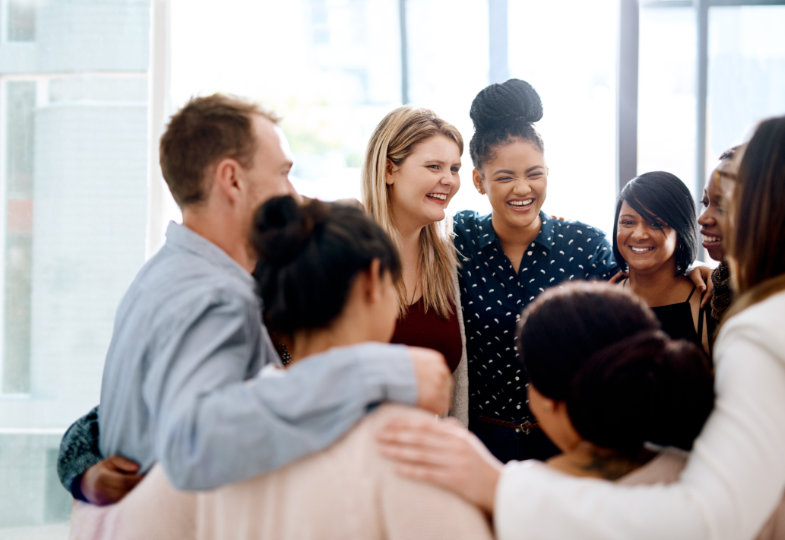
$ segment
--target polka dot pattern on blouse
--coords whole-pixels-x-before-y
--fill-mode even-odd
[[[505,254],[491,224],[491,215],[480,216],[475,211],[462,211],[457,214],[454,221],[455,243],[460,263],[459,278],[467,344],[470,401],[469,410],[471,416],[489,416],[513,422],[532,420],[526,401],[525,387],[526,379],[519,362],[515,345],[515,330],[521,311],[545,289],[566,281],[596,279],[607,280],[617,272],[611,246],[602,231],[580,222],[554,219],[540,212],[541,230],[524,254],[517,272]]]

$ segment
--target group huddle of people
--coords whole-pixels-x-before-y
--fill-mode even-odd
[[[324,202],[299,196],[288,180],[292,159],[275,114],[240,98],[217,94],[193,99],[171,118],[160,144],[161,170],[184,221],[169,224],[164,247],[143,266],[119,306],[106,359],[99,406],[71,426],[62,440],[58,468],[62,483],[75,497],[71,525],[72,538],[502,538],[781,538],[785,530],[785,370],[785,116],[761,121],[750,141],[723,154],[707,182],[699,218],[689,188],[671,172],[651,171],[630,180],[618,195],[612,237],[587,224],[551,217],[542,210],[549,180],[543,141],[534,125],[544,114],[539,95],[529,83],[515,79],[485,87],[472,101],[471,184],[492,203],[488,216],[467,209],[448,216],[447,206],[459,188],[464,141],[458,129],[429,110],[404,105],[384,116],[370,137],[362,170],[362,201]],[[714,270],[694,265],[700,244],[719,265]]]

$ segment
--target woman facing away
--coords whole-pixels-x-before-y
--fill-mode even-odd
[[[526,402],[525,387],[526,379],[515,354],[515,330],[521,310],[547,288],[572,280],[607,280],[619,271],[611,247],[603,232],[583,223],[552,218],[541,210],[547,195],[548,173],[543,141],[533,124],[543,116],[542,102],[535,89],[524,80],[511,79],[503,83],[490,85],[478,93],[472,103],[470,113],[475,129],[469,148],[474,167],[472,177],[475,188],[489,198],[492,214],[482,216],[473,211],[459,211],[454,220],[455,245],[459,255],[459,277],[468,353],[470,428],[499,460],[537,458],[546,459],[559,451],[541,431]],[[700,286],[704,285],[699,268],[689,275]]]
[[[375,433],[394,415],[423,420],[433,418],[410,407],[382,405],[333,446],[277,471],[200,495],[197,507],[197,538],[402,538],[491,538],[488,523],[478,510],[456,496],[434,487],[412,482],[396,476],[391,465],[380,457],[374,442]],[[309,357],[320,352],[366,341],[389,341],[400,314],[396,284],[401,277],[402,268],[398,253],[384,231],[355,206],[310,201],[301,206],[288,196],[268,201],[257,215],[253,242],[264,264],[258,265],[255,275],[271,328],[291,337],[292,364],[309,361]],[[332,398],[338,402],[344,397],[337,395]]]
[[[523,311],[517,337],[520,360],[529,377],[528,395],[531,409],[544,431],[563,453],[549,459],[546,466],[574,476],[599,478],[630,483],[646,478],[650,483],[672,480],[684,464],[684,456],[673,451],[656,452],[647,442],[659,448],[672,447],[689,452],[713,406],[713,377],[710,361],[697,345],[683,340],[673,340],[659,329],[659,323],[644,303],[634,295],[610,284],[575,282],[547,290]]]
[[[697,287],[686,277],[686,271],[697,255],[698,237],[695,215],[695,207],[690,191],[679,178],[669,172],[655,171],[642,174],[627,183],[617,199],[613,235],[613,249],[616,261],[626,269],[628,277],[621,281],[622,287],[628,287],[650,307],[659,320],[664,331],[673,338],[689,340],[703,347],[705,351],[710,352],[710,336],[716,324],[706,309],[701,309],[701,294],[696,292]]]
[[[434,418],[411,407],[382,404],[332,445],[278,470],[208,492],[187,493],[174,490],[158,465],[120,503],[107,507],[84,506],[83,511],[101,517],[99,525],[75,531],[74,538],[196,538],[200,540],[237,539],[362,538],[366,539],[455,538],[491,540],[490,525],[481,511],[460,497],[441,489],[405,479],[395,474],[392,465],[380,456],[374,438],[381,427],[394,416],[423,421]],[[357,206],[311,200],[301,205],[289,196],[270,199],[256,214],[252,242],[262,261],[253,275],[267,312],[267,322],[272,330],[287,336],[292,365],[330,360],[319,353],[327,351],[340,355],[344,347],[369,341],[388,342],[399,314],[396,284],[402,273],[398,252],[383,230]],[[325,403],[339,406],[346,396],[331,394],[331,388],[322,388]],[[269,366],[261,376],[276,377],[281,369]]]
[[[464,333],[457,282],[457,262],[445,209],[460,186],[459,173],[463,148],[463,140],[458,130],[428,109],[404,106],[391,111],[379,122],[368,142],[362,173],[362,198],[366,210],[391,238],[399,250],[402,263],[402,274],[394,281],[400,308],[392,342],[431,348],[442,353],[455,378],[452,415],[468,425],[467,365]]]
[[[785,513],[781,505],[771,521],[761,529],[782,498],[785,487],[785,356],[785,250],[785,116],[762,121],[747,145],[736,182],[724,177],[720,187],[731,204],[727,253],[736,298],[726,314],[714,347],[715,379],[715,405],[688,458],[680,479],[668,485],[627,487],[614,483],[575,477],[525,462],[499,466],[466,431],[446,422],[416,423],[406,422],[388,430],[386,437],[396,454],[406,457],[403,473],[447,487],[493,513],[496,535],[500,540],[533,538],[636,539],[749,539],[758,535],[781,539],[785,533]]]

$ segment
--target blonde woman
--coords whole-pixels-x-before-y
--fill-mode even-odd
[[[451,224],[446,218],[446,207],[460,186],[459,173],[463,148],[463,140],[458,130],[428,109],[403,106],[388,113],[376,127],[368,143],[362,174],[363,203],[369,213],[391,237],[401,255],[402,273],[395,285],[400,305],[399,315],[392,342],[431,348],[442,353],[455,378],[454,398],[451,413],[464,423],[468,424],[467,367],[463,326],[457,282],[457,261],[451,235]]]

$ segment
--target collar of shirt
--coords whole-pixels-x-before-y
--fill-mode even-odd
[[[171,221],[166,230],[167,245],[173,248],[192,252],[207,261],[241,280],[251,288],[255,287],[253,277],[223,250],[202,236],[184,226]]]
[[[499,239],[492,225],[491,213],[477,219],[477,247],[481,250],[494,243]],[[553,234],[554,220],[540,210],[539,216],[541,220],[541,225],[539,233],[533,242],[540,246],[548,253],[553,245]]]

